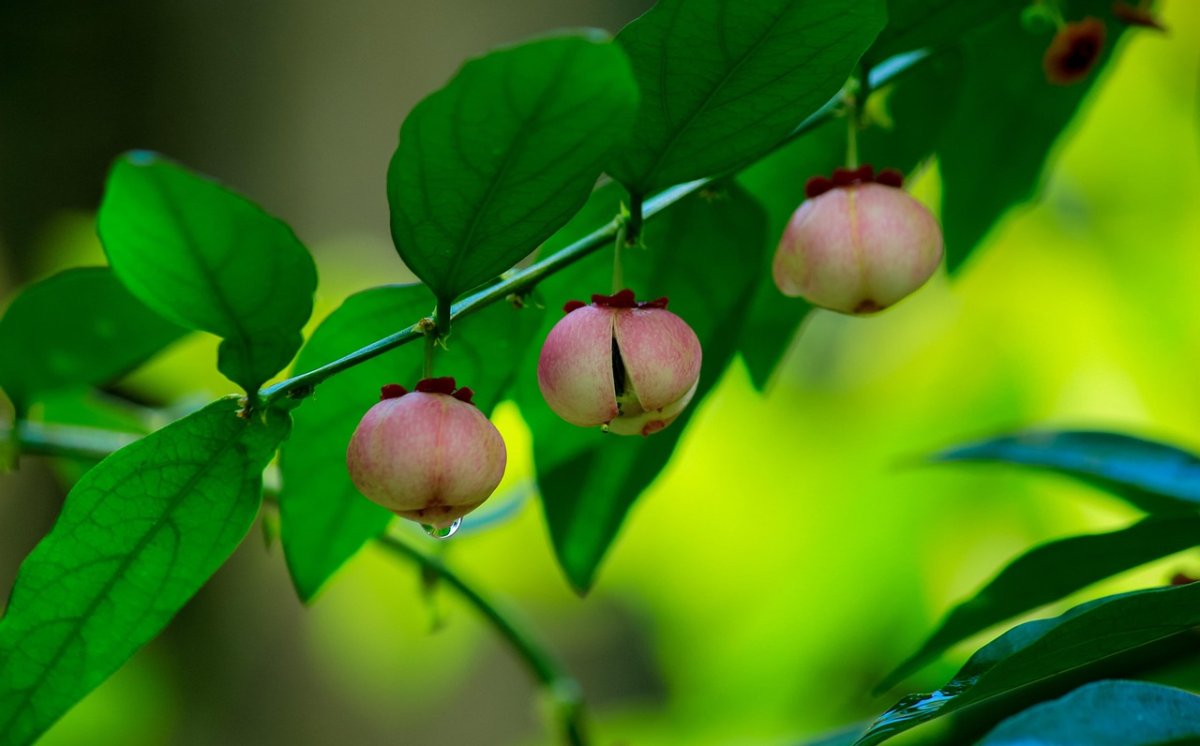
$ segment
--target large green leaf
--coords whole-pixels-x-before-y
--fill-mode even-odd
[[[770,150],[841,88],[862,54],[882,27],[886,16],[882,0],[769,0],[750,3],[733,0],[663,0],[622,30],[616,39],[631,58],[642,98],[632,142],[612,159],[607,170],[634,194],[644,196],[657,189],[690,180],[735,171]]]
[[[1016,15],[1025,4],[1008,0],[973,0],[966,2],[959,0],[887,0],[888,22],[865,57],[873,61],[880,61],[896,54],[923,48],[939,49],[956,45],[965,33],[1006,12]]]
[[[1059,699],[1035,706],[1004,721],[979,742],[976,746],[1075,746],[1181,746],[1185,743],[1200,743],[1200,696],[1176,688],[1139,681],[1106,680],[1088,684]]]
[[[1107,47],[1086,81],[1066,87],[1047,83],[1042,67],[1042,56],[1051,39],[1051,33],[1032,33],[1023,29],[1016,11],[966,37],[962,90],[957,108],[947,123],[938,148],[943,187],[942,217],[948,269],[955,271],[1010,206],[1033,197],[1051,147],[1073,117],[1092,84],[1099,76],[1120,33],[1120,27],[1109,24]],[[1068,4],[1071,19],[1091,14],[1102,18],[1109,17],[1110,0],[1084,0]]]
[[[855,744],[871,746],[920,724],[951,713],[986,706],[990,715],[1002,714],[1002,700],[1025,689],[1050,683],[1057,677],[1072,676],[1188,630],[1200,623],[1200,582],[1186,585],[1152,589],[1101,598],[1074,608],[1059,617],[1020,624],[975,653],[952,680],[935,693],[906,697],[882,715]]]
[[[602,33],[592,31],[540,39],[500,50],[468,62],[448,84],[422,101],[405,120],[387,176],[393,240],[402,258],[443,303],[508,269],[559,228],[584,204],[610,149],[626,136],[636,108],[637,93],[627,58]]]
[[[1039,546],[1014,560],[980,591],[951,611],[934,634],[878,686],[877,691],[889,688],[953,645],[995,624],[1064,597],[1102,579],[1200,544],[1200,515],[1152,516],[1125,529],[1109,533],[1071,537]]]
[[[624,251],[625,283],[642,298],[669,296],[671,310],[690,324],[702,342],[704,361],[697,395],[683,415],[667,429],[645,438],[605,435],[598,429],[580,429],[561,420],[546,407],[533,376],[525,376],[517,398],[535,436],[534,454],[542,500],[557,557],[574,589],[584,593],[592,584],[598,567],[632,504],[666,465],[691,416],[730,362],[752,289],[761,269],[761,253],[764,247],[764,216],[760,207],[739,189],[726,187],[693,196],[669,209],[646,226],[645,249]],[[548,309],[542,335],[562,317],[558,310],[566,301],[609,292],[612,256],[606,251],[593,255],[542,283],[541,294]],[[609,189],[588,208],[598,216],[612,214],[615,190]],[[526,370],[537,364],[531,358]]]
[[[218,366],[221,372],[250,393],[287,365],[302,343],[300,331],[311,313],[317,275],[311,257],[289,227],[240,195],[155,154],[136,152],[120,157],[111,170],[98,217],[98,232],[115,273],[136,297],[158,312],[186,328],[211,332],[222,337]]]
[[[1108,491],[1149,512],[1176,512],[1196,509],[1200,504],[1200,458],[1176,447],[1123,434],[1094,431],[1033,431],[1002,436],[945,450],[934,455],[931,460],[935,462],[989,462],[1021,465],[1044,469],[1070,476]]]
[[[392,517],[390,512],[363,497],[351,483],[346,466],[346,447],[362,415],[379,400],[380,386],[395,382],[411,388],[420,377],[423,356],[420,342],[383,354],[327,380],[294,413],[294,432],[281,451],[282,488],[280,507],[282,543],[293,582],[301,599],[309,601],[328,578],[367,541],[382,532]],[[517,311],[505,304],[496,304],[455,324],[448,350],[437,352],[436,373],[455,376],[459,384],[471,387],[476,393],[475,402],[488,413],[503,396],[515,375],[529,373],[518,365],[542,316],[534,311]],[[421,285],[380,286],[352,295],[318,327],[299,355],[296,368],[304,371],[323,365],[410,324],[431,311],[427,290]]]
[[[860,162],[909,172],[931,154],[947,112],[952,107],[958,82],[956,56],[953,52],[872,75],[877,98],[887,101],[886,113],[859,134]],[[835,167],[845,165],[847,124],[844,118],[835,118],[739,173],[738,180],[768,211],[770,246],[776,247],[793,213],[805,199],[805,185],[810,176],[830,175]],[[798,328],[812,308],[802,299],[788,298],[778,291],[768,269],[764,271],[738,348],[757,387],[763,389]],[[763,258],[768,268],[774,256],[774,249]]]
[[[0,620],[0,745],[27,745],[162,629],[172,617],[229,556],[251,526],[261,501],[261,472],[288,430],[287,416],[273,411],[243,419],[236,401],[225,398],[117,452],[87,473],[72,489],[55,527],[23,561],[4,616]]]
[[[0,386],[9,394],[20,416],[38,396],[68,388],[108,382],[133,369],[185,333],[183,329],[157,315],[132,296],[107,267],[69,269],[26,287],[14,300],[0,320]]]

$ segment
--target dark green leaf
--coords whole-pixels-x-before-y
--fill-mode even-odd
[[[0,387],[8,393],[21,417],[33,401],[46,393],[110,381],[133,369],[184,334],[185,330],[157,315],[132,296],[106,266],[70,269],[28,286],[14,300],[0,320]]]
[[[294,413],[294,433],[281,451],[283,489],[280,499],[281,534],[288,566],[299,597],[308,602],[330,575],[370,539],[383,531],[393,514],[363,497],[351,483],[346,466],[346,447],[362,415],[379,400],[380,386],[395,382],[411,388],[420,377],[423,357],[422,344],[418,342],[378,356],[325,381]],[[517,311],[504,304],[496,304],[455,324],[448,350],[437,352],[436,369],[439,374],[455,376],[459,384],[471,387],[476,393],[475,402],[487,413],[500,401],[515,375],[530,372],[518,366],[541,318],[535,311]],[[422,285],[380,286],[352,295],[322,323],[299,354],[296,369],[307,370],[323,365],[398,330],[431,311],[428,293]]]
[[[938,148],[943,187],[942,217],[948,269],[955,271],[1010,206],[1033,197],[1051,147],[1075,114],[1083,98],[1102,71],[1121,29],[1109,26],[1107,48],[1086,81],[1065,87],[1046,82],[1041,60],[1052,34],[1027,32],[1015,12],[968,36],[965,53],[962,92],[955,114],[949,119]],[[1072,5],[1072,19],[1087,14],[1108,17],[1111,3],[1107,0],[1089,0]]]
[[[1045,469],[1072,477],[1104,489],[1149,512],[1172,512],[1195,509],[1200,503],[1200,459],[1188,452],[1165,444],[1116,433],[1089,431],[1048,431],[1012,434],[945,450],[931,457],[934,462],[991,462],[1022,465]]]
[[[766,153],[843,86],[857,61],[884,24],[885,14],[882,0],[772,0],[750,3],[727,0],[663,0],[620,32],[616,41],[627,50],[643,97],[631,144],[613,158],[607,170],[633,193],[644,196],[657,189],[690,180],[734,171]]]
[[[0,621],[0,745],[17,746],[31,743],[75,703],[115,671],[134,652],[156,635],[233,551],[251,525],[261,501],[261,472],[288,431],[287,416],[272,412],[246,419],[238,416],[238,402],[226,398],[115,453],[85,475],[71,491],[56,525],[22,563],[5,616]]]
[[[581,593],[591,586],[599,564],[634,501],[666,465],[692,414],[729,364],[752,289],[760,271],[765,236],[763,210],[740,190],[730,187],[699,194],[676,205],[646,226],[645,248],[624,251],[625,283],[643,298],[668,295],[671,310],[690,324],[703,344],[704,361],[697,395],[681,418],[661,432],[644,438],[607,435],[596,429],[580,429],[561,420],[546,407],[533,376],[526,376],[518,390],[518,401],[535,437],[534,454],[542,500],[556,553],[571,584]],[[560,317],[564,302],[610,291],[612,253],[606,251],[593,255],[542,283],[541,290],[548,310],[540,339]],[[616,190],[606,190],[588,209],[598,217],[613,214]],[[530,371],[536,363],[532,358],[525,367]],[[606,207],[603,198],[613,199]]]
[[[1109,533],[1071,537],[1039,546],[1014,560],[995,578],[969,600],[956,607],[920,649],[903,663],[877,687],[877,692],[891,687],[952,645],[993,625],[1056,600],[1110,576],[1200,544],[1200,515],[1171,515],[1151,517],[1122,530]]]
[[[1035,706],[1006,720],[989,733],[977,746],[1078,746],[1162,746],[1200,741],[1200,696],[1172,687],[1137,681],[1110,680],[1088,684],[1059,699]]]
[[[888,23],[866,55],[871,61],[881,61],[893,55],[922,48],[939,49],[956,45],[965,33],[984,24],[1005,12],[1015,16],[1024,4],[1010,0],[973,0],[967,3],[960,0],[887,0]]]
[[[768,270],[776,247],[793,213],[805,199],[804,187],[810,176],[831,174],[835,167],[845,165],[847,122],[837,117],[740,173],[737,181],[765,206],[769,219],[768,233],[772,249],[765,257],[765,268],[738,348],[757,387],[763,389],[811,307],[802,299],[788,298],[778,291]],[[952,105],[957,82],[956,55],[947,53],[919,62],[899,79],[875,92],[887,102],[887,118],[870,124],[859,136],[859,149],[862,162],[909,172],[931,154],[947,110]]]
[[[392,233],[397,250],[414,273],[444,302],[510,268],[566,222],[583,205],[600,172],[604,156],[626,135],[636,107],[637,93],[627,59],[600,31],[540,39],[496,51],[467,63],[447,86],[424,99],[405,120],[387,176]]]
[[[301,345],[300,330],[310,316],[317,275],[310,255],[287,226],[245,198],[160,156],[138,151],[119,158],[111,170],[98,217],[98,232],[114,271],[136,297],[166,317],[187,328],[211,332],[222,337],[218,366],[222,373],[249,392],[255,392],[262,383],[285,367]]]
[[[951,713],[990,704],[1024,689],[1092,667],[1188,630],[1200,623],[1200,582],[1180,586],[1151,589],[1106,597],[1076,607],[1058,617],[1019,625],[975,653],[952,680],[936,693],[906,697],[880,717],[855,744],[871,746],[920,724]]]

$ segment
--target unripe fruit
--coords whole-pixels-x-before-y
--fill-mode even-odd
[[[649,435],[669,425],[689,403],[698,385],[702,352],[696,333],[679,317],[666,310],[667,298],[638,303],[629,289],[610,296],[594,295],[589,306],[575,300],[565,305],[566,316],[551,330],[542,349],[538,365],[538,384],[549,407],[567,422],[584,427],[606,426],[607,431],[624,435]]]
[[[885,309],[918,289],[937,269],[943,253],[942,231],[930,211],[900,188],[900,173],[888,169],[875,176],[870,165],[854,170],[836,169],[832,180],[816,177],[805,187],[809,198],[795,211],[783,235],[773,263],[773,276],[778,289],[787,296],[802,296],[814,305],[849,314],[869,314]]]
[[[362,418],[351,439],[347,453],[347,465],[353,483],[364,496],[401,516],[437,528],[446,528],[486,500],[501,481],[506,463],[506,449],[499,431],[471,401],[473,393],[469,388],[456,388],[453,377],[420,380],[412,393],[393,383],[382,388],[382,398]]]

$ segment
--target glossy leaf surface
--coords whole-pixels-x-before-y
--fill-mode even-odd
[[[631,143],[611,159],[607,170],[633,193],[644,196],[658,189],[698,178],[728,173],[751,162],[777,144],[841,88],[858,60],[884,24],[885,14],[883,0],[771,0],[749,3],[732,0],[664,0],[620,31],[617,40],[631,58],[642,99]]]
[[[446,86],[423,100],[405,119],[387,177],[393,239],[400,256],[443,303],[508,269],[559,228],[584,204],[611,147],[627,136],[638,95],[625,55],[599,32],[543,38],[499,50],[468,62]]]
[[[906,697],[878,719],[856,743],[860,746],[870,746],[932,719],[979,705],[992,704],[1027,687],[1043,684],[1062,675],[1070,675],[1188,630],[1200,623],[1200,582],[1187,585],[1146,590],[1111,596],[1080,605],[1056,618],[1033,621],[1015,627],[975,653],[952,680],[935,693]]]
[[[1200,506],[1200,458],[1174,446],[1122,434],[1096,431],[1033,431],[1008,435],[944,450],[931,458],[935,462],[982,462],[1015,464],[1045,469],[1078,479],[1108,491],[1151,513],[1193,510]]]
[[[261,472],[288,431],[287,416],[274,412],[241,418],[237,401],[225,398],[117,452],[89,471],[72,489],[55,526],[22,563],[5,615],[0,620],[0,745],[15,746],[31,743],[70,707],[120,667],[122,663],[159,632],[235,549],[253,522],[261,500]]]
[[[14,300],[0,320],[0,385],[22,413],[38,396],[70,388],[108,382],[131,370],[186,333],[184,329],[162,318],[135,298],[106,266],[69,269],[26,287]]]
[[[1200,544],[1200,515],[1153,516],[1122,530],[1101,534],[1077,536],[1044,544],[1029,551],[1012,562],[974,596],[951,611],[934,634],[878,686],[877,691],[889,688],[954,644],[1003,621],[1064,597],[1108,577]]]
[[[282,543],[293,582],[302,600],[309,601],[329,577],[368,540],[382,532],[394,515],[361,495],[348,478],[345,449],[362,415],[379,400],[381,385],[398,382],[410,390],[420,377],[423,355],[421,340],[366,361],[326,381],[294,411],[294,433],[281,450],[283,488],[280,501]],[[487,413],[502,399],[514,376],[525,370],[519,366],[541,315],[500,303],[456,323],[447,349],[437,351],[435,373],[455,376],[458,384],[475,390],[475,402]],[[301,352],[295,368],[306,371],[329,362],[396,331],[431,311],[428,293],[421,285],[380,286],[352,295],[319,326]]]
[[[1138,681],[1107,680],[1088,684],[1056,700],[1037,705],[1006,720],[989,733],[976,746],[1075,746],[1082,743],[1091,746],[1177,746],[1200,742],[1200,696],[1177,688]]]
[[[221,337],[218,365],[221,372],[250,393],[285,367],[301,345],[300,330],[310,316],[317,275],[311,257],[288,226],[245,198],[156,154],[135,151],[118,159],[111,170],[98,217],[98,232],[115,273],[134,295],[151,308],[185,328],[210,332]]]

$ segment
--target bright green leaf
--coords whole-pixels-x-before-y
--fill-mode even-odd
[[[346,466],[346,447],[362,415],[379,400],[380,386],[396,382],[411,389],[421,375],[423,345],[419,342],[388,352],[326,380],[294,413],[294,432],[281,451],[283,489],[280,498],[281,534],[288,566],[299,597],[310,601],[324,582],[368,540],[383,532],[393,514],[362,496],[351,483]],[[487,413],[500,401],[514,377],[525,370],[518,365],[541,317],[534,311],[517,311],[505,304],[497,304],[455,323],[448,350],[437,350],[436,373],[455,376],[458,383],[476,391],[475,402]],[[380,286],[352,295],[319,326],[299,355],[296,370],[308,370],[325,364],[398,330],[431,311],[427,290],[421,285]]]
[[[463,292],[507,270],[568,221],[586,201],[610,149],[626,136],[636,107],[637,93],[625,55],[600,32],[589,31],[575,35],[552,36],[501,49],[468,62],[448,84],[422,101],[405,120],[387,176],[393,240],[402,258],[445,304]]]
[[[1021,465],[1049,470],[1069,476],[1108,491],[1149,512],[1173,512],[1196,509],[1200,504],[1200,458],[1176,447],[1123,434],[1091,431],[1044,431],[1012,434],[948,449],[932,456],[933,462],[986,462]]]
[[[1026,32],[1015,12],[967,37],[963,67],[963,87],[956,110],[947,123],[938,148],[943,194],[942,216],[948,269],[957,270],[998,219],[1013,205],[1033,197],[1050,151],[1104,67],[1121,28],[1109,26],[1107,47],[1086,80],[1066,87],[1046,82],[1041,60],[1052,35]],[[1107,0],[1087,0],[1071,10],[1081,15],[1107,16],[1111,3]]]
[[[311,257],[288,226],[243,197],[158,155],[137,151],[119,158],[111,170],[98,217],[98,232],[115,273],[136,297],[164,316],[189,329],[208,331],[222,337],[218,366],[221,372],[250,393],[286,366],[301,345],[300,331],[311,313],[317,275]]]
[[[1108,680],[1088,684],[1059,699],[1034,706],[1004,721],[979,742],[977,746],[1096,746],[1181,746],[1185,743],[1200,743],[1200,696],[1176,688],[1139,681]]]
[[[993,717],[1004,715],[1003,699],[1037,685],[1050,684],[1057,676],[1076,675],[1093,666],[1110,663],[1127,653],[1161,641],[1200,625],[1200,582],[1109,596],[1076,607],[1058,617],[1020,624],[975,653],[953,679],[935,693],[906,697],[881,716],[857,742],[855,746],[872,746],[920,724],[948,714],[975,708]]]
[[[633,193],[644,196],[660,188],[694,179],[732,172],[768,152],[842,87],[859,58],[885,23],[883,0],[772,0],[750,3],[733,0],[661,0],[651,10],[625,27],[616,38],[631,58],[642,98],[632,142],[612,159],[607,170]]]
[[[184,334],[185,330],[157,315],[132,296],[106,266],[69,269],[26,287],[11,303],[0,322],[0,382],[21,415],[43,394],[110,381],[138,366]]]
[[[22,746],[31,742],[161,630],[233,551],[250,527],[261,501],[261,472],[288,431],[287,415],[271,412],[242,419],[237,402],[225,398],[117,452],[87,473],[72,489],[55,526],[22,563],[5,615],[0,620],[0,746]]]
[[[557,418],[544,403],[533,377],[526,377],[518,390],[518,402],[535,435],[534,454],[542,500],[557,557],[574,589],[584,593],[592,584],[599,564],[615,538],[629,508],[665,466],[692,415],[730,362],[749,299],[761,269],[765,218],[759,205],[734,187],[718,187],[686,199],[646,225],[645,249],[626,249],[623,260],[626,283],[641,299],[668,295],[671,310],[690,324],[703,344],[703,366],[697,394],[683,415],[666,429],[648,437],[624,437],[576,427]],[[543,282],[540,288],[547,312],[540,340],[560,318],[564,302],[610,291],[612,253],[603,250]],[[588,209],[598,218],[615,210],[615,190],[606,190]],[[527,370],[537,364],[531,358]]]
[[[1169,515],[1151,517],[1124,529],[1108,533],[1072,537],[1038,546],[1016,559],[975,595],[952,610],[934,634],[877,687],[877,691],[889,688],[953,645],[993,625],[1064,597],[1089,585],[1127,570],[1200,544],[1200,515]]]

